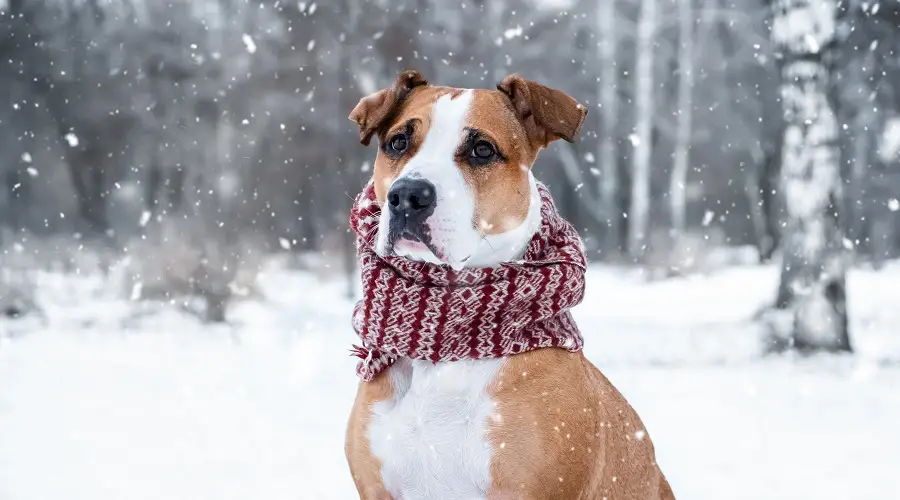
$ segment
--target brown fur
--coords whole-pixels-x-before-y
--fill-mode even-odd
[[[491,387],[491,397],[497,404],[497,412],[490,425],[490,438],[494,452],[491,470],[492,484],[489,498],[544,499],[619,499],[666,500],[674,498],[666,480],[657,466],[652,443],[635,411],[612,385],[580,352],[573,353],[560,349],[541,349],[509,357]]]
[[[673,493],[656,463],[653,446],[637,414],[618,391],[582,354],[557,349],[540,349],[508,358],[489,389],[498,407],[488,427],[493,453],[489,499],[673,500]],[[465,126],[477,129],[505,156],[505,160],[488,168],[474,168],[463,161],[456,162],[476,198],[476,212],[477,228],[484,234],[505,232],[521,223],[527,215],[529,198],[528,173],[540,150],[555,139],[574,140],[588,111],[567,95],[511,74],[494,90],[476,90]],[[364,98],[350,116],[359,124],[363,144],[377,133],[380,143],[405,128],[411,120],[415,125],[408,155],[394,160],[379,150],[373,173],[377,198],[383,203],[389,186],[421,145],[429,129],[433,104],[443,95],[459,96],[460,89],[429,86],[417,72],[404,72],[393,87]],[[346,451],[354,481],[362,499],[390,499],[380,476],[381,465],[369,448],[366,432],[373,404],[393,396],[389,369],[370,382],[361,382],[348,427]]]
[[[370,382],[361,382],[349,419],[345,445],[345,453],[347,457],[353,479],[362,500],[391,500],[391,496],[384,487],[380,473],[381,464],[371,451],[366,433],[371,416],[371,409],[374,404],[392,398],[393,392],[388,369]]]

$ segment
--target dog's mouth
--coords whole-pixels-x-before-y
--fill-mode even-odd
[[[440,260],[444,260],[443,252],[432,242],[428,232],[420,233],[403,230],[393,237],[389,246],[391,254],[396,255],[411,255],[422,254],[430,252]]]
[[[432,237],[432,227],[425,221],[410,221],[403,217],[391,217],[389,225],[389,229],[384,248],[386,248],[385,256],[394,256],[407,258],[411,260],[428,262],[434,264],[445,264],[457,269],[461,269],[469,259],[471,254],[462,259],[454,257],[451,250]]]
[[[438,246],[427,240],[423,241],[414,236],[399,238],[391,248],[390,255],[403,257],[418,261],[423,261],[435,264],[446,264],[458,271],[464,267],[471,257],[471,254],[461,259],[450,259],[446,252],[441,250]]]
[[[420,252],[431,251],[434,253],[432,246],[425,243],[415,236],[410,234],[405,234],[396,240],[393,246],[394,253],[411,252]]]

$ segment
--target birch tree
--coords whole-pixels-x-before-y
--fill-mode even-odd
[[[772,2],[773,14],[771,36],[779,56],[782,76],[781,95],[785,123],[780,190],[784,198],[785,216],[782,274],[777,307],[786,313],[789,345],[803,351],[850,351],[846,309],[846,264],[842,247],[842,233],[837,214],[840,202],[841,186],[837,123],[835,110],[828,96],[832,76],[830,64],[837,41],[837,0],[776,0]]]
[[[669,194],[673,236],[678,239],[684,234],[686,227],[686,188],[692,138],[692,127],[693,107],[692,91],[694,84],[694,17],[693,0],[679,0],[678,16],[679,20],[679,57],[678,110],[678,119],[677,132]]]
[[[600,169],[599,196],[600,212],[606,220],[607,232],[604,245],[606,250],[616,252],[621,251],[620,228],[621,213],[618,208],[618,193],[619,185],[617,143],[618,101],[617,91],[618,81],[616,13],[616,2],[612,0],[599,0],[597,5],[598,49],[598,59],[600,70],[600,76],[598,88],[598,100],[600,107],[600,137],[597,157]]]
[[[635,72],[635,100],[636,114],[635,127],[631,140],[634,147],[632,167],[632,188],[630,208],[628,216],[629,223],[628,238],[628,252],[631,257],[638,257],[644,252],[649,223],[650,197],[650,169],[652,158],[652,141],[654,106],[654,38],[657,20],[657,0],[642,0],[637,30],[637,58]]]

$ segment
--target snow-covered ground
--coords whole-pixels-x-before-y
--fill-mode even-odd
[[[243,301],[232,308],[229,326],[210,327],[171,307],[121,300],[101,278],[40,274],[39,300],[46,313],[45,321],[21,320],[0,325],[0,500],[108,500],[343,499],[356,498],[343,457],[343,428],[355,391],[354,363],[347,351],[354,338],[349,321],[350,301],[343,297],[341,283],[321,282],[309,273],[272,268],[260,278],[264,298]],[[774,294],[777,276],[771,267],[733,268],[710,275],[646,283],[633,271],[597,267],[590,272],[587,298],[575,313],[586,336],[587,353],[638,409],[654,440],[662,466],[680,499],[892,499],[900,493],[900,298],[896,294],[900,264],[883,271],[853,271],[849,286],[853,333],[858,354],[852,357],[760,357],[759,330],[750,319]]]

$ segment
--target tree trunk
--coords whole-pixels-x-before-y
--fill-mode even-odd
[[[900,158],[900,118],[894,117],[888,119],[882,118],[876,128],[880,130],[877,147],[877,155],[870,162],[866,173],[869,180],[869,188],[866,193],[865,217],[869,227],[868,237],[870,250],[874,266],[879,270],[887,260],[896,257],[897,227],[896,208],[892,209],[893,199],[897,198],[896,186],[900,185],[900,174],[897,169]]]
[[[772,250],[772,240],[769,236],[761,185],[761,180],[765,171],[765,154],[761,147],[751,150],[752,163],[742,166],[744,181],[744,191],[747,198],[750,216],[754,231],[754,239],[759,255],[760,261],[766,261]]]
[[[654,35],[656,30],[657,0],[642,0],[640,17],[637,30],[637,60],[635,72],[636,87],[635,92],[636,120],[632,141],[634,148],[632,170],[632,193],[629,213],[628,252],[631,257],[640,258],[645,251],[649,225],[650,194],[650,164],[652,160],[652,139],[654,104]]]
[[[620,228],[622,212],[619,208],[618,197],[619,180],[618,171],[617,137],[618,99],[617,93],[619,69],[617,63],[616,0],[599,0],[597,8],[597,21],[599,38],[598,57],[601,74],[598,92],[601,125],[599,129],[601,134],[597,156],[600,170],[600,178],[598,193],[600,213],[608,226],[602,249],[610,253],[622,252],[621,232]]]
[[[783,217],[783,211],[780,206],[781,200],[777,188],[779,182],[781,169],[783,134],[780,130],[783,126],[783,121],[779,117],[779,132],[776,136],[776,140],[771,144],[764,142],[764,161],[759,179],[761,198],[765,220],[767,237],[771,242],[767,249],[761,248],[760,259],[764,262],[770,261],[774,255],[775,251],[781,244],[781,229]]]
[[[781,57],[781,94],[785,123],[780,189],[784,202],[786,221],[783,232],[783,264],[778,306],[791,316],[788,345],[803,351],[851,351],[846,312],[846,260],[843,255],[842,232],[837,214],[840,207],[841,187],[837,119],[827,93],[831,82],[830,61],[836,40],[836,22],[837,6],[835,0],[778,0],[773,3],[772,39]]]
[[[845,161],[845,165],[849,167],[845,208],[847,237],[853,242],[856,247],[864,252],[866,248],[866,217],[871,201],[868,191],[871,161],[870,152],[873,148],[873,134],[869,127],[874,127],[878,119],[874,104],[868,103],[863,103],[858,106],[851,131],[845,134],[845,151],[851,154]],[[867,93],[873,92],[868,84],[866,73],[861,64],[853,66],[855,83],[864,88]],[[871,60],[867,64],[874,64]]]
[[[506,76],[503,68],[502,45],[502,37],[505,23],[503,18],[505,3],[495,0],[485,0],[484,5],[489,46],[488,51],[488,62],[490,66],[486,71],[489,83],[493,84],[497,84]]]
[[[340,261],[345,280],[345,293],[348,298],[354,297],[356,280],[355,275],[356,265],[355,236],[347,226],[346,202],[352,199],[361,183],[361,171],[360,167],[363,163],[360,148],[346,148],[347,139],[356,133],[346,120],[343,124],[343,134],[338,134],[335,138],[334,149],[339,162],[334,178],[337,182],[335,188],[340,195],[338,199],[343,200],[340,205],[334,206],[328,218],[340,245]],[[334,56],[340,62],[337,75],[337,83],[339,90],[337,102],[339,113],[347,113],[363,95],[351,73],[353,53],[343,46],[339,45]],[[353,2],[348,2],[347,22],[352,32],[351,36],[358,36],[358,30],[363,14],[360,6]],[[348,46],[352,46],[352,40],[348,40]]]
[[[679,37],[680,41],[679,62],[678,111],[677,133],[674,155],[674,161],[670,181],[670,206],[672,221],[672,233],[674,238],[681,238],[686,230],[686,188],[692,138],[692,91],[694,83],[694,38],[693,31],[694,17],[693,0],[679,0]]]
[[[109,228],[107,217],[104,195],[106,188],[106,182],[105,169],[103,164],[104,160],[98,146],[90,145],[80,150],[76,150],[75,147],[64,145],[66,149],[65,159],[68,166],[72,183],[76,196],[77,207],[80,221],[91,236],[97,236],[104,235]]]

